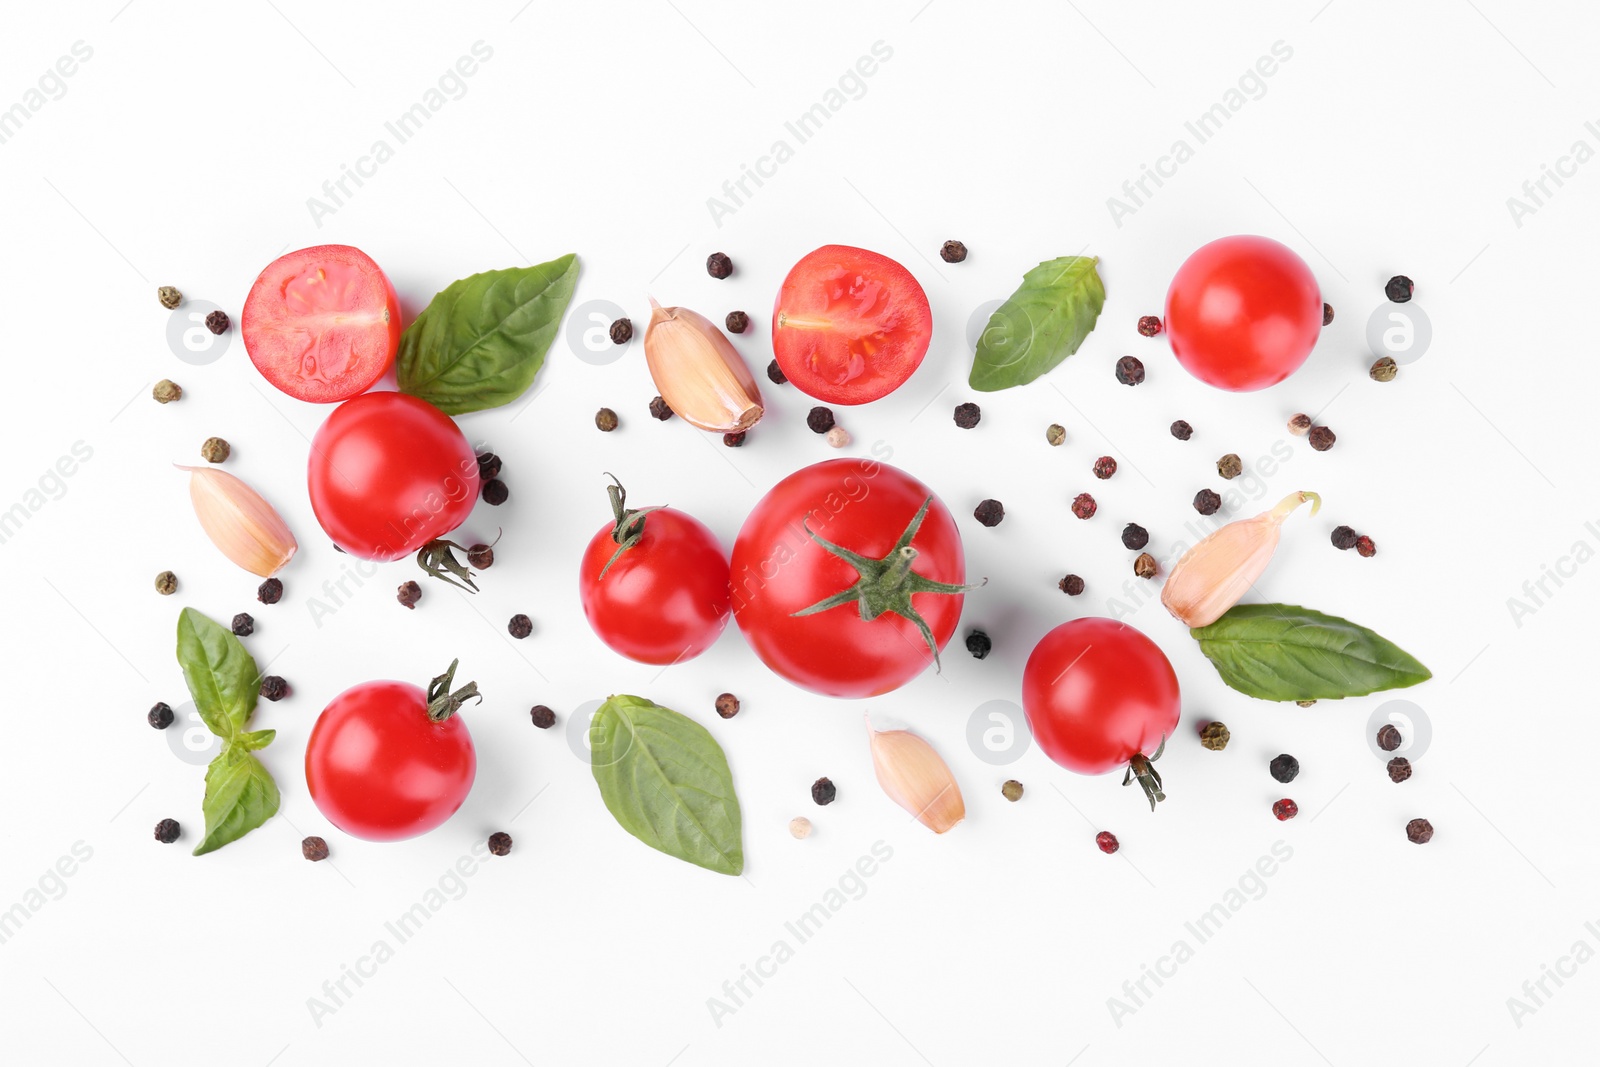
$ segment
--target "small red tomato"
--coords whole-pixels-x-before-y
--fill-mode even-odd
[[[680,511],[665,507],[627,510],[623,486],[618,482],[609,488],[615,520],[600,529],[591,540],[580,563],[579,588],[581,603],[592,630],[610,649],[639,662],[666,665],[694,658],[710,647],[725,628],[730,610],[728,564],[714,534],[703,523]]]
[[[400,559],[458,528],[470,514],[479,491],[479,472],[475,452],[451,418],[426,401],[398,392],[374,392],[351,399],[335,409],[313,437],[308,465],[308,488],[313,510],[324,531],[343,551],[363,559],[385,561]]]
[[[1059,764],[1080,774],[1096,775],[1126,767],[1125,784],[1136,775],[1152,804],[1163,798],[1160,777],[1151,765],[1180,721],[1180,696],[1177,676],[1161,649],[1137,629],[1107,618],[1082,618],[1059,625],[1041,640],[1030,655],[1023,676],[1023,706],[1032,734],[1049,757]]]
[[[848,246],[828,245],[807,254],[788,272],[775,303],[772,324],[772,341],[777,363],[789,381],[808,395],[832,404],[857,405],[879,399],[902,385],[922,362],[931,341],[932,314],[925,292],[914,276],[899,263],[875,252]]]
[[[400,309],[394,288],[378,265],[361,250],[345,245],[324,245],[286,253],[267,266],[252,286],[243,307],[241,329],[248,355],[260,373],[276,388],[297,399],[322,403],[338,402],[363,392],[380,379],[394,361],[401,334]]]
[[[413,837],[439,826],[460,808],[473,784],[476,768],[475,751],[468,729],[456,712],[463,701],[477,697],[475,683],[450,692],[456,665],[454,661],[446,673],[433,680],[428,691],[405,682],[375,681],[357,685],[340,694],[322,711],[307,741],[305,768],[308,788],[320,812],[342,831],[367,840],[388,841]]]
[[[1259,236],[1231,236],[1204,245],[1183,263],[1170,285],[1166,300],[1165,326],[1175,357],[1191,374],[1212,385],[1232,391],[1254,391],[1284,380],[1304,363],[1320,335],[1323,322],[1323,301],[1316,279],[1303,259],[1281,243]]]

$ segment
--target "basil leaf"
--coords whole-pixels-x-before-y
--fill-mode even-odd
[[[1353,622],[1306,608],[1281,604],[1237,605],[1208,626],[1190,630],[1226,684],[1247,695],[1274,701],[1336,699],[1415,685],[1430,678],[1432,673],[1419,661],[1382,636]]]
[[[991,316],[977,345],[969,385],[978,391],[995,391],[1031,382],[1060,364],[1065,358],[1075,352],[1095,326],[1105,300],[1105,290],[1096,268],[1098,257],[1071,256],[1045,261],[1026,273],[1021,286]]]
[[[505,405],[519,397],[533,382],[573,294],[579,269],[576,255],[571,254],[531,267],[484,272],[453,283],[436,296],[402,334],[397,361],[399,389],[454,415]]]
[[[213,851],[247,834],[278,812],[280,801],[279,792],[270,774],[262,763],[242,747],[230,745],[207,767],[204,805],[205,835],[192,854],[198,856]]]
[[[184,608],[180,615],[177,628],[177,656],[199,716],[213,734],[231,742],[253,714],[259,693],[260,676],[255,661],[232,632],[193,608]]]
[[[246,751],[253,751],[266,747],[275,739],[276,729],[269,729],[240,734],[235,743]]]
[[[719,873],[738,876],[743,867],[741,812],[724,752],[706,729],[686,716],[635,696],[619,695],[610,697],[591,718],[590,733],[592,771],[605,805],[623,829],[659,851]]]

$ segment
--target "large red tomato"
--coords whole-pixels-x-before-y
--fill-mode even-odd
[[[814,464],[784,478],[754,508],[737,537],[731,564],[733,611],[745,638],[769,668],[799,686],[833,697],[865,697],[886,693],[905,684],[934,662],[956,628],[963,602],[964,555],[957,527],[947,508],[926,485],[896,468],[872,460],[837,459]]]
[[[382,561],[400,559],[458,528],[467,518],[476,502],[480,482],[475,452],[451,418],[423,400],[399,392],[376,392],[353,398],[335,409],[313,437],[308,466],[308,487],[313,510],[324,531],[345,552],[364,559]]]
[[[1209,384],[1232,391],[1254,391],[1284,380],[1306,361],[1321,332],[1324,305],[1316,279],[1305,261],[1284,245],[1260,236],[1232,236],[1211,242],[1193,253],[1178,270],[1167,293],[1165,326],[1175,357],[1189,372]]]
[[[1033,736],[1053,761],[1080,774],[1097,775],[1121,768],[1138,777],[1153,805],[1162,798],[1160,777],[1150,765],[1180,721],[1180,696],[1177,676],[1161,649],[1138,629],[1107,618],[1082,618],[1059,625],[1041,640],[1030,655],[1023,675],[1023,706]]]
[[[476,774],[475,750],[467,728],[456,712],[463,701],[477,697],[475,683],[450,692],[456,665],[453,661],[448,671],[431,682],[429,691],[405,682],[377,681],[357,685],[340,694],[322,711],[307,741],[305,766],[307,785],[319,811],[341,830],[366,840],[389,841],[416,836],[437,827],[457,811],[469,793]]]
[[[579,586],[581,603],[591,628],[609,648],[633,660],[654,664],[670,664],[694,658],[711,646],[725,628],[730,609],[728,564],[714,534],[698,520],[676,509],[661,507],[628,510],[624,490],[619,482],[609,488],[615,518],[592,537],[580,565]]]

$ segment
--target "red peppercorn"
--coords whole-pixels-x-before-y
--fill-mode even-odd
[[[1286,821],[1295,817],[1299,811],[1298,805],[1291,799],[1285,798],[1273,803],[1272,810],[1274,816],[1280,821]]]
[[[1106,480],[1110,478],[1116,473],[1118,466],[1116,460],[1109,456],[1101,456],[1093,462],[1092,471],[1097,479]]]
[[[1116,836],[1108,831],[1100,831],[1095,838],[1095,842],[1098,848],[1105,854],[1113,854],[1119,850],[1120,844]]]
[[[1370,536],[1362,535],[1357,538],[1355,544],[1355,548],[1359,556],[1366,558],[1370,558],[1374,556],[1376,552],[1375,544]]]
[[[1097,505],[1095,500],[1089,493],[1080,493],[1073,501],[1071,507],[1072,513],[1080,519],[1088,520],[1097,512]]]
[[[1151,337],[1159,335],[1163,329],[1163,322],[1158,316],[1147,315],[1141,317],[1138,322],[1138,331],[1142,336]]]

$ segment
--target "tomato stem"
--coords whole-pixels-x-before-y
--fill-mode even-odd
[[[446,539],[437,539],[427,543],[418,553],[416,559],[420,567],[431,577],[437,578],[464,590],[475,593],[479,590],[473,580],[473,572],[455,556],[453,550],[468,552],[463,546]]]
[[[1163,735],[1160,743],[1154,755],[1147,757],[1137,752],[1131,759],[1122,785],[1127,786],[1132,780],[1137,779],[1150,804],[1153,813],[1156,809],[1157,802],[1165,799],[1161,777],[1152,764],[1162,756],[1167,735]]]
[[[613,542],[619,546],[602,569],[596,579],[603,578],[605,574],[624,552],[636,545],[643,536],[646,516],[650,511],[659,510],[664,506],[653,506],[631,510],[626,508],[626,490],[615,476],[606,471],[613,483],[607,490],[614,516],[614,525],[611,535]]]
[[[453,678],[459,663],[459,659],[453,659],[446,672],[430,681],[427,693],[427,714],[431,721],[438,723],[446,720],[457,711],[468,699],[483,700],[475,682],[471,682],[452,692]]]

